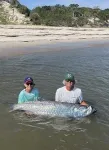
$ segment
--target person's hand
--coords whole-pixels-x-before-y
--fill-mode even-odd
[[[88,104],[84,101],[83,101],[79,104],[81,105],[88,106]]]
[[[33,88],[33,85],[28,84],[30,85],[24,84],[26,92],[30,93]]]

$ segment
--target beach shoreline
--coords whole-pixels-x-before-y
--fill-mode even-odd
[[[44,41],[48,42],[53,41],[72,41],[86,39],[105,39],[103,38],[109,39],[109,28],[82,28],[64,27],[59,27],[43,26],[25,25],[0,25],[0,42],[38,42],[36,43]]]
[[[96,42],[100,44],[99,41],[108,41],[109,37],[109,28],[80,28],[64,27],[60,27],[42,26],[24,25],[0,25],[0,56],[3,57],[7,57],[15,55],[20,55],[26,53],[38,52],[49,51],[46,49],[40,49],[36,47],[42,45],[56,44],[61,43],[61,45],[65,43],[69,43],[88,42]],[[30,48],[32,47],[34,48],[30,51],[26,51],[25,49]],[[49,49],[50,51],[53,49]]]

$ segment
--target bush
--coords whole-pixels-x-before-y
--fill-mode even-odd
[[[21,4],[16,0],[11,0],[10,3],[11,5],[16,7],[17,6]]]
[[[11,7],[14,7],[18,9],[20,13],[25,14],[26,18],[27,17],[30,15],[30,11],[26,6],[22,5],[16,0],[11,0]]]
[[[41,24],[40,17],[37,13],[31,13],[30,16],[30,20],[34,23],[32,24],[36,24],[40,25]]]
[[[26,18],[27,17],[30,15],[30,11],[26,6],[22,5],[18,7],[19,12],[23,14],[25,14]]]

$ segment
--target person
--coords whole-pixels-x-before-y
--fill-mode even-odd
[[[35,85],[33,79],[30,77],[26,77],[24,80],[24,85],[25,89],[23,89],[20,93],[18,97],[18,102],[19,104],[22,103],[30,101],[34,101],[38,100],[39,94],[39,92],[37,88],[34,88]]]
[[[83,99],[82,93],[81,89],[75,87],[75,79],[73,75],[74,74],[68,73],[65,75],[65,80],[64,78],[63,84],[66,85],[56,90],[55,97],[55,101],[62,102],[72,103],[77,104],[75,103],[82,105],[88,106],[88,105]]]

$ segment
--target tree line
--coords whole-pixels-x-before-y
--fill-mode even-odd
[[[75,27],[88,25],[92,27],[101,26],[108,26],[109,24],[109,8],[103,10],[98,7],[91,8],[87,7],[81,7],[77,4],[70,4],[69,6],[61,5],[58,4],[54,6],[45,6],[37,7],[32,10],[28,9],[26,6],[22,5],[16,0],[11,0],[11,5],[17,8],[21,12],[19,13],[25,14],[26,18],[28,16],[32,22],[33,24],[38,25],[58,26],[64,26]]]

